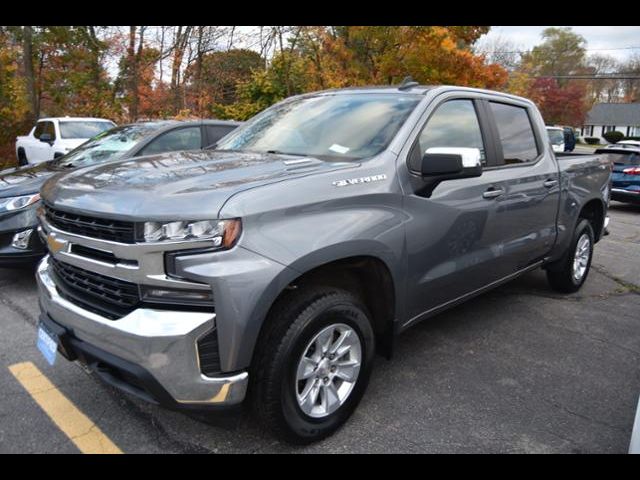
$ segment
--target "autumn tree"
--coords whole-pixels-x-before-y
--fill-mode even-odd
[[[262,69],[264,64],[262,57],[255,51],[244,49],[232,49],[227,51],[216,51],[205,54],[199,62],[195,62],[188,66],[184,73],[185,78],[186,102],[185,108],[200,116],[209,115],[215,111],[216,105],[230,105],[238,101],[237,90],[237,85],[249,80],[254,72]]]
[[[486,63],[484,57],[473,52],[471,46],[489,27],[480,27],[341,26],[326,27],[301,27],[289,31],[288,44],[280,43],[279,36],[276,51],[266,70],[254,72],[252,80],[239,89],[242,98],[238,105],[223,110],[225,115],[248,115],[274,102],[291,95],[315,90],[350,86],[396,84],[409,74],[418,82],[426,84],[452,84],[491,88],[503,87],[507,80],[507,73],[501,66]]]
[[[577,126],[583,124],[586,116],[587,106],[585,102],[585,97],[586,93],[584,84],[576,83],[571,83],[563,87],[560,86],[558,81],[553,78],[547,77],[535,79],[528,90],[528,97],[536,103],[544,119],[546,124],[556,124]]]

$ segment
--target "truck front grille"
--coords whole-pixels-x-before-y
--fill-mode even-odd
[[[113,320],[121,318],[136,309],[140,303],[139,293],[137,284],[108,277],[61,262],[51,258],[52,271],[57,279],[56,285],[61,296],[71,302],[85,309],[102,316]]]
[[[53,208],[45,204],[46,217],[49,223],[63,231],[92,238],[124,243],[135,243],[135,224],[131,222],[98,218],[71,213]]]

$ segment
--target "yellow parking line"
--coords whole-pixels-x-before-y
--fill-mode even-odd
[[[115,454],[123,453],[99,428],[54,386],[32,362],[24,362],[9,366],[9,370],[51,419],[70,439],[83,453],[98,454]]]

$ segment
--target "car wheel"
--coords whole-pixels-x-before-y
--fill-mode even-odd
[[[20,166],[24,166],[28,165],[28,160],[25,153],[24,149],[20,148],[17,153],[17,158],[19,167]]]
[[[595,237],[592,226],[588,220],[583,219],[578,222],[570,245],[563,258],[556,263],[547,267],[547,278],[552,288],[557,291],[565,293],[573,293],[580,289],[586,280],[590,269],[593,253],[594,239]]]
[[[375,348],[374,334],[367,309],[357,297],[346,291],[330,287],[304,287],[291,293],[273,309],[257,349],[250,378],[250,395],[253,408],[260,422],[279,437],[291,443],[306,444],[322,439],[332,433],[344,423],[355,409],[365,391],[371,371]]]

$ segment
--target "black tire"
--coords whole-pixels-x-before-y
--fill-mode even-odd
[[[285,441],[296,444],[308,444],[330,435],[344,423],[356,408],[366,389],[370,375],[375,351],[374,334],[366,307],[356,296],[346,291],[331,287],[310,286],[297,289],[290,293],[273,308],[257,347],[250,378],[249,394],[252,408],[261,424],[267,429]],[[296,371],[298,363],[310,341],[323,329],[337,323],[346,324],[358,334],[362,350],[360,370],[351,392],[337,410],[322,418],[313,418],[301,410],[296,397]]]
[[[20,148],[19,147],[17,154],[18,165],[20,166],[24,166],[28,165],[28,160],[25,153],[24,149]]]
[[[577,291],[582,287],[588,276],[593,256],[593,249],[595,238],[594,232],[590,222],[585,219],[581,219],[578,223],[574,231],[573,237],[568,249],[560,260],[552,264],[547,267],[547,278],[551,287],[558,292],[567,293],[572,293]],[[574,258],[578,242],[583,235],[587,235],[589,239],[589,256],[585,271],[579,279],[574,278]]]

